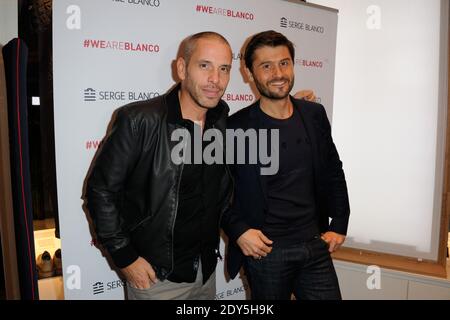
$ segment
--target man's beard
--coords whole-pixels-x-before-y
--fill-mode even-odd
[[[220,96],[214,104],[212,104],[210,100],[209,102],[208,97],[202,96],[202,88],[204,87],[196,86],[196,85],[188,76],[186,80],[186,87],[185,87],[191,98],[196,104],[202,108],[209,109],[216,107],[224,93],[223,89],[219,87],[215,87],[217,88],[221,91]]]
[[[267,86],[264,86],[259,82],[255,80],[255,84],[257,88],[261,95],[262,96],[272,99],[277,100],[281,100],[286,98],[290,93],[294,85],[294,79],[293,77],[291,82],[288,78],[281,78],[279,79],[271,80],[268,84]],[[285,81],[289,82],[289,89],[285,92],[280,93],[276,92],[270,92],[269,87],[271,82],[276,82],[279,81]]]

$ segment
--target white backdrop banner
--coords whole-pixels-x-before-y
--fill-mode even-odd
[[[284,34],[296,45],[296,81],[294,92],[301,89],[313,89],[318,99],[325,107],[331,120],[332,111],[337,25],[337,15],[336,11],[278,0],[224,0],[220,1],[190,0],[59,0],[53,2],[53,34],[54,108],[58,194],[64,275],[64,290],[66,299],[124,299],[124,285],[101,252],[96,247],[82,200],[83,184],[94,155],[116,108],[133,101],[148,99],[165,93],[175,82],[172,68],[180,42],[190,34],[209,30],[219,32],[229,40],[233,50],[233,64],[231,80],[223,99],[229,103],[232,113],[254,102],[257,98],[248,84],[244,83],[241,66],[242,47],[247,38],[257,32],[272,29]],[[221,260],[217,270],[217,299],[246,299],[246,286],[242,279],[228,280]],[[224,256],[224,241],[220,247]]]

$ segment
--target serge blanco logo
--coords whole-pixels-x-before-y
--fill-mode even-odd
[[[84,101],[88,102],[92,102],[96,101],[96,91],[92,88],[88,88],[84,90]]]
[[[107,101],[135,101],[148,100],[156,97],[161,94],[158,92],[136,92],[128,91],[130,92],[122,91],[116,91],[108,90],[110,91],[104,90],[98,91],[92,88],[85,88],[84,91],[84,102]]]
[[[93,294],[95,295],[104,293],[105,289],[104,291],[104,286],[103,282],[97,282],[93,284]]]
[[[123,288],[127,285],[126,284],[125,282],[119,279],[120,280],[110,281],[112,282],[107,282],[106,285],[102,282],[97,282],[92,285],[93,295],[103,294],[107,291]]]
[[[285,28],[291,28],[296,29],[307,32],[314,32],[322,34],[325,32],[325,28],[323,26],[313,25],[307,23],[289,20],[285,17],[280,18],[280,27]]]

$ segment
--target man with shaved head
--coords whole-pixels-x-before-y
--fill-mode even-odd
[[[165,95],[149,100],[129,104],[119,109],[112,129],[104,140],[88,179],[86,197],[98,239],[126,278],[128,299],[214,299],[216,291],[215,282],[215,271],[219,250],[219,220],[231,197],[231,179],[225,164],[210,164],[188,161],[178,164],[172,161],[171,154],[174,144],[171,137],[175,130],[183,128],[193,137],[195,131],[203,132],[211,127],[224,133],[229,108],[221,99],[229,82],[232,57],[230,45],[224,37],[214,32],[202,32],[191,36],[184,40],[176,64],[176,69],[180,82]]]

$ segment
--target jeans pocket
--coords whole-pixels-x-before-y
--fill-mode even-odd
[[[129,282],[127,280],[127,285],[131,290],[139,292],[140,291],[144,292],[147,291],[151,289],[156,285],[154,284],[150,284],[150,286],[146,288],[138,288],[133,285]]]
[[[320,238],[321,242],[322,242],[328,250],[329,247],[329,243],[327,243],[324,239]]]

